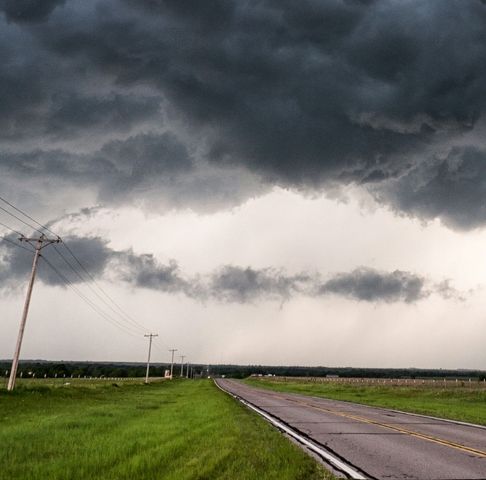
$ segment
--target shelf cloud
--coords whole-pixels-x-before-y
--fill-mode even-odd
[[[58,175],[77,189],[79,177],[97,176],[94,186],[101,201],[114,204],[164,192],[165,180],[180,173],[185,181],[174,181],[169,206],[228,208],[276,185],[312,192],[353,184],[373,193],[377,201],[399,212],[426,219],[439,217],[451,228],[465,230],[484,225],[486,218],[482,209],[470,208],[482,200],[484,176],[482,143],[486,44],[486,5],[479,0],[434,2],[425,1],[357,0],[314,2],[214,0],[203,6],[198,2],[119,0],[85,2],[78,0],[36,2],[4,0],[0,2],[2,37],[0,47],[4,67],[0,73],[2,100],[0,108],[0,170],[17,175],[26,168],[40,176]],[[246,186],[234,195],[211,186],[223,182],[215,172],[211,181],[201,180],[200,165],[224,172],[234,169],[247,177]],[[113,190],[127,187],[128,197],[112,195]]]

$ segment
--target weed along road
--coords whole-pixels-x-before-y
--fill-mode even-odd
[[[279,428],[292,435],[292,431],[301,436],[298,440],[317,453],[336,471],[341,471],[348,478],[442,480],[451,479],[486,479],[486,427],[465,424],[357,404],[289,393],[276,392],[249,386],[235,380],[217,379],[219,387],[243,401],[249,406],[276,423]]]

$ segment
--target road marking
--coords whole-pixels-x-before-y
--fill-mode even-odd
[[[363,407],[369,409],[378,410],[416,417],[424,418],[465,426],[486,430],[486,425],[481,425],[473,423],[456,420],[411,412],[373,405],[369,405],[348,400],[341,400],[331,399],[314,395],[307,395],[307,397],[312,399],[334,401],[347,404],[354,406]],[[260,391],[265,390],[267,394],[274,393],[279,393],[283,394],[288,392],[281,391],[279,392],[268,390],[268,387],[253,387]],[[296,393],[296,395],[305,395],[301,393]]]
[[[323,458],[336,468],[345,473],[351,478],[355,480],[368,480],[365,476],[343,461],[331,454],[326,450],[307,439],[285,424],[275,418],[271,415],[250,403],[239,396],[230,392],[219,385],[217,381],[214,382],[219,389],[236,399],[255,412],[262,416],[275,426],[289,435]]]
[[[343,417],[378,426],[389,429],[435,443],[462,451],[467,453],[471,453],[480,457],[486,457],[486,452],[481,450],[470,447],[450,441],[404,428],[389,424],[380,422],[356,415],[330,409],[305,402],[301,400],[293,399],[287,397],[286,399],[292,402],[298,403],[312,408]]]
[[[428,415],[421,414],[409,412],[405,412],[400,410],[388,409],[381,407],[373,407],[367,406],[369,407],[387,411],[404,415],[412,416],[429,419],[435,420],[437,421],[449,423],[486,430],[486,426],[462,421],[443,418],[436,417]],[[356,405],[361,405],[360,403]]]

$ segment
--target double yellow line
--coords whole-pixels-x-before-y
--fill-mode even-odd
[[[290,401],[304,405],[311,408],[354,420],[365,423],[378,426],[401,433],[407,434],[414,437],[452,448],[481,457],[486,457],[486,452],[481,450],[470,447],[443,439],[433,436],[410,430],[390,424],[380,422],[356,415],[341,411],[334,410],[312,404],[301,400],[293,399],[287,397],[286,399]]]

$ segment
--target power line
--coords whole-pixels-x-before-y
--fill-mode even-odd
[[[128,325],[123,325],[128,329],[132,329],[133,333],[138,332],[135,327],[142,331],[142,328],[137,326],[130,323],[123,317],[92,287],[90,283],[85,280],[84,278],[78,271],[66,258],[58,249],[54,246],[55,251],[81,281],[87,285],[87,286],[97,298],[105,304],[113,313],[119,317],[121,321],[125,322]],[[144,328],[143,331],[147,331]]]
[[[1,196],[0,195],[0,200],[2,201],[9,206],[19,213],[20,213],[48,232],[57,237],[58,237],[58,235],[51,231],[49,228],[42,224],[20,209],[12,204]],[[29,225],[32,229],[33,228],[41,233],[38,229]],[[0,208],[5,211],[1,206]]]
[[[123,323],[113,318],[99,306],[83,293],[64,275],[57,270],[44,256],[42,257],[46,263],[61,279],[66,284],[96,312],[103,318],[127,333],[137,338],[140,338],[133,333],[137,327],[142,331],[146,331],[145,327],[125,312],[111,296],[97,283],[95,279],[65,242],[63,244],[71,256],[91,281],[118,311],[118,312],[101,296],[71,263],[66,258],[58,249],[54,247],[56,252],[82,282],[86,284],[97,298],[105,304]],[[36,224],[42,229],[49,232],[60,240],[60,237],[46,226],[1,196],[0,200],[17,212]],[[1,206],[0,209],[26,226],[44,235],[44,232],[38,228]],[[6,238],[0,238],[10,243],[31,252],[33,251]],[[15,230],[5,224],[0,223],[3,226],[24,237],[22,233]],[[158,345],[154,345],[158,348]]]
[[[118,309],[119,313],[114,310],[91,286],[67,260],[57,248],[56,251],[80,279],[85,282],[95,295],[112,311],[121,318],[124,317],[123,321],[133,327],[145,332],[147,329],[142,325],[126,313],[104,290],[84,266],[65,242],[64,245],[70,254],[85,273],[102,293]],[[1,196],[0,195],[0,200],[19,213],[23,215],[43,229],[60,238],[60,237],[47,227],[19,208]],[[12,216],[24,224],[42,234],[43,232],[29,223],[24,221],[19,217],[0,206],[0,209]],[[17,232],[6,225],[2,224],[2,225],[23,236],[20,232]]]
[[[90,279],[93,283],[103,294],[118,310],[127,320],[136,326],[143,331],[147,331],[147,329],[137,321],[125,312],[101,286],[97,283],[95,279],[91,274],[84,266],[74,253],[65,242],[63,244],[67,250],[76,262]]]
[[[167,348],[168,350],[168,344],[167,344],[164,342],[160,341],[160,336],[158,341],[161,343],[162,346],[160,346],[156,341],[154,344],[155,348],[159,350],[160,353],[165,354],[166,350]]]
[[[22,237],[25,235],[20,232],[7,225],[4,223],[0,222],[0,225],[19,235]]]
[[[10,212],[6,209],[0,206],[0,210],[4,211],[6,213],[19,221],[30,228],[40,233],[41,234],[45,233],[22,219],[16,215]]]
[[[91,280],[94,284],[111,303],[115,306],[119,313],[116,313],[114,309],[103,299],[94,290],[86,281],[62,255],[56,248],[57,252],[81,280],[86,283],[96,296],[118,316],[123,316],[126,323],[132,324],[132,326],[146,332],[146,327],[141,324],[125,312],[108,294],[96,281],[90,273],[84,266],[74,253],[64,241],[63,244],[69,253],[84,272]],[[1,196],[0,195],[0,200],[39,226],[55,236],[60,237],[47,227],[19,208]],[[0,206],[0,209],[4,211],[26,225],[42,234],[43,232],[27,222]],[[20,232],[15,232],[20,234]]]
[[[137,335],[132,332],[125,327],[125,325],[121,324],[105,312],[90,299],[87,297],[76,287],[43,256],[44,261],[61,279],[65,284],[69,287],[97,313],[101,317],[113,325],[121,330],[125,333],[135,338],[140,339]]]
[[[15,246],[25,250],[31,253],[35,252],[35,250],[33,250],[17,243],[5,237],[1,237],[0,240],[2,240]]]

